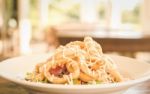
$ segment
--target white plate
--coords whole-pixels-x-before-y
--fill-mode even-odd
[[[150,64],[146,63],[142,61],[138,61],[134,59],[126,57],[113,55],[108,55],[113,59],[114,59],[119,67],[120,72],[125,76],[127,76],[133,78],[134,78],[134,80],[130,80],[125,82],[110,84],[89,85],[64,85],[48,84],[29,82],[24,80],[25,75],[27,72],[31,72],[37,63],[41,62],[46,60],[50,55],[46,54],[42,55],[38,55],[26,56],[18,57],[6,60],[0,63],[0,76],[13,82],[28,88],[42,92],[47,92],[55,94],[96,94],[116,94],[124,92],[126,90],[131,87],[150,79]]]

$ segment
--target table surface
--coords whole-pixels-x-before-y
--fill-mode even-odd
[[[5,80],[1,78],[0,79],[0,94],[44,94],[42,93],[36,92],[29,90],[26,89],[21,86],[15,84],[11,82]],[[150,79],[149,81],[142,83],[136,86],[129,89],[124,93],[122,94],[150,94]]]

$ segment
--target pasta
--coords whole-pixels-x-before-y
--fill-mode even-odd
[[[66,46],[61,46],[58,48],[57,48],[55,53],[45,62],[37,64],[34,71],[30,73],[27,74],[26,79],[26,80],[36,82],[42,82],[56,84],[90,84],[109,83],[113,83],[120,82],[124,81],[124,79],[120,73],[118,71],[117,66],[113,60],[109,57],[103,54],[101,46],[95,41],[90,37],[86,37],[85,36],[84,41],[77,41],[71,42],[65,45]]]

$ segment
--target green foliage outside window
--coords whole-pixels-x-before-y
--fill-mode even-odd
[[[140,19],[140,7],[138,4],[134,9],[130,11],[126,10],[122,12],[122,22],[125,23],[129,23],[138,24]]]

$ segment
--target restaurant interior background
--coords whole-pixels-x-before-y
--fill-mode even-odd
[[[39,54],[47,52],[52,52],[60,45],[65,44],[70,41],[75,40],[82,40],[84,36],[89,36],[93,37],[96,41],[100,43],[104,51],[104,52],[129,56],[150,62],[150,52],[149,54],[150,48],[150,0],[131,0],[133,1],[125,0],[0,0],[0,60],[4,60],[4,59],[12,57],[21,55],[34,54]]]

